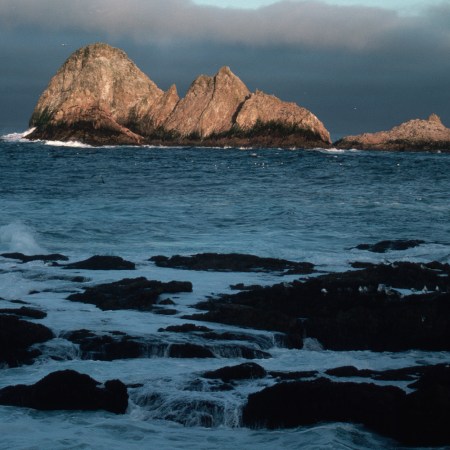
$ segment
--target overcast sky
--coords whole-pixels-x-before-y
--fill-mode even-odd
[[[252,90],[259,89],[288,101],[294,101],[315,113],[330,131],[334,140],[346,134],[386,129],[411,118],[426,117],[435,111],[450,128],[450,0],[308,0],[274,1],[266,0],[69,0],[0,0],[0,129],[25,129],[37,99],[57,69],[74,50],[89,43],[100,41],[122,48],[151,79],[164,89],[175,83],[181,96],[199,73],[213,75],[222,65],[228,65]]]

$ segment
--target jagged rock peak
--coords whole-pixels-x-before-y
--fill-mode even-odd
[[[440,118],[437,114],[433,113],[428,117],[428,121],[430,122],[434,122],[442,125],[442,122]]]
[[[149,110],[163,95],[163,91],[143,73],[136,66],[127,56],[124,51],[102,43],[95,43],[82,48],[76,51],[70,56],[52,79],[49,85],[40,98],[31,119],[31,125],[35,126],[45,122],[61,123],[62,122],[71,123],[75,122],[80,111],[94,107],[98,108],[111,115],[111,119],[124,126],[128,125],[132,115],[134,120]]]
[[[250,93],[246,85],[225,65],[213,76],[201,75],[196,78],[188,90],[185,97],[178,103],[165,125],[168,130],[175,130],[183,136],[187,136],[195,134],[204,137],[228,131],[233,125],[233,118],[237,110]]]

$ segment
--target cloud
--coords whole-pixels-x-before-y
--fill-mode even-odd
[[[290,45],[313,49],[343,49],[357,52],[376,49],[386,45],[387,40],[406,33],[411,36],[433,35],[433,39],[438,40],[437,44],[448,42],[448,27],[442,19],[442,10],[448,15],[448,9],[443,6],[430,9],[429,15],[418,17],[403,17],[389,9],[358,6],[343,6],[329,5],[320,1],[283,1],[254,10],[227,9],[194,4],[192,0],[73,0],[0,0],[0,23],[2,27],[36,26],[51,30],[63,30],[91,32],[99,31],[114,37],[131,37],[141,43],[149,42],[206,41],[257,46],[280,45]]]

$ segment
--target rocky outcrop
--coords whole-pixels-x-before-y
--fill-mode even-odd
[[[98,42],[74,52],[58,71],[40,98],[30,120],[30,125],[36,129],[27,138],[65,141],[76,140],[94,145],[133,145],[152,144],[185,145],[290,146],[305,147],[328,146],[330,142],[329,134],[321,122],[307,110],[292,103],[287,103],[258,91],[253,95],[241,80],[227,67],[223,67],[213,76],[200,75],[192,84],[184,98],[180,100],[175,86],[164,92],[134,65],[123,51]]]
[[[41,355],[40,351],[31,347],[35,344],[45,342],[54,337],[52,331],[43,325],[23,320],[9,314],[0,314],[0,366],[5,364],[11,367],[16,367],[23,364],[32,364],[35,358]]]
[[[427,120],[414,119],[395,127],[388,131],[384,131],[373,133],[365,133],[360,135],[348,136],[336,142],[335,146],[339,148],[346,149],[354,148],[372,150],[395,150],[408,151],[431,150],[439,150],[450,151],[450,129],[445,127],[442,123],[439,117],[435,114],[431,114]]]
[[[294,103],[290,102],[284,102],[272,95],[268,95],[258,90],[252,94],[242,106],[236,117],[236,124],[243,130],[250,130],[255,127],[258,123],[277,123],[282,124],[294,131],[299,132],[303,131],[310,134],[312,139],[319,138],[324,142],[331,143],[330,135],[322,123],[316,116],[306,109],[301,107]]]
[[[18,385],[6,387],[0,390],[0,404],[31,408],[39,410],[82,410],[86,411],[103,410],[118,414],[124,414],[128,405],[128,395],[126,386],[119,380],[107,380],[102,387],[99,382],[85,374],[81,374],[73,370],[64,370],[51,373],[33,385]]]
[[[446,367],[438,367],[428,371],[419,381],[410,387],[417,388],[414,392],[407,394],[399,388],[391,386],[382,386],[366,383],[338,383],[322,378],[312,381],[280,383],[249,395],[247,403],[243,409],[243,425],[254,428],[266,427],[271,429],[290,428],[324,422],[346,422],[362,424],[381,434],[395,439],[405,445],[421,447],[438,446],[448,446],[450,442],[450,429],[447,424],[450,411],[450,369]]]

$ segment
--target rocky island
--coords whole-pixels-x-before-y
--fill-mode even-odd
[[[401,124],[388,131],[384,131],[373,133],[366,133],[359,135],[345,137],[335,143],[336,147],[343,149],[350,149],[352,148],[370,150],[420,151],[424,150],[429,151],[450,151],[450,129],[445,127],[442,123],[440,118],[435,114],[431,114],[427,120],[414,119]]]
[[[223,67],[213,76],[200,75],[191,85],[184,98],[180,99],[174,84],[165,93],[133,63],[122,50],[99,42],[82,48],[73,53],[58,71],[40,97],[30,120],[30,125],[35,130],[26,137],[32,140],[75,140],[94,145],[161,145],[297,147],[305,148],[329,147],[331,142],[329,133],[321,121],[312,113],[296,104],[282,101],[276,97],[259,91],[251,93],[244,83],[227,67]]]

